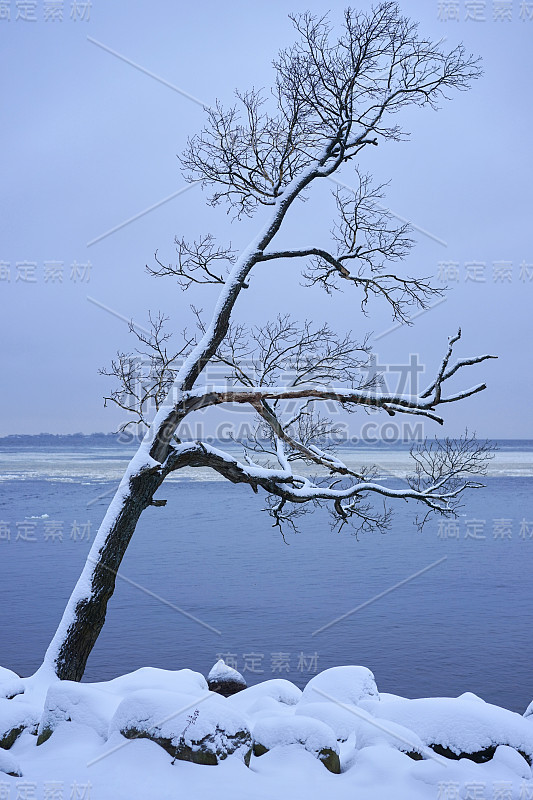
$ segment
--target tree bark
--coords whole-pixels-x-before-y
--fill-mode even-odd
[[[60,625],[47,651],[43,666],[51,668],[60,680],[81,681],[87,661],[105,621],[107,605],[114,591],[117,573],[142,511],[152,504],[153,495],[163,480],[162,472],[151,469],[144,469],[139,474],[129,477],[127,492],[122,485],[114,499],[121,501],[121,506],[110,525],[103,542],[97,537],[89,554],[85,567],[67,606]]]

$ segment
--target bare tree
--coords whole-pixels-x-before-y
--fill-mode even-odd
[[[336,427],[320,410],[327,402],[345,410],[380,409],[389,414],[419,414],[441,423],[440,407],[483,391],[484,382],[448,395],[448,380],[462,369],[492,356],[452,359],[461,332],[453,336],[431,384],[417,395],[386,393],[364,377],[370,351],[368,341],[334,333],[328,325],[298,324],[283,316],[261,328],[250,328],[231,322],[235,305],[254,267],[285,259],[287,268],[300,261],[307,284],[320,284],[327,292],[346,284],[357,290],[363,313],[371,296],[379,296],[389,304],[394,318],[405,321],[412,305],[424,308],[437,291],[427,278],[402,276],[394,267],[411,249],[408,226],[398,225],[381,204],[382,188],[373,186],[370,177],[355,169],[356,191],[335,191],[337,214],[330,250],[311,239],[303,249],[276,248],[276,237],[296,200],[305,198],[314,183],[328,177],[378,143],[405,138],[396,116],[407,105],[435,107],[450,89],[465,89],[480,74],[478,63],[459,46],[449,52],[419,36],[416,25],[402,17],[395,2],[383,2],[368,13],[346,11],[340,36],[336,37],[328,19],[306,14],[292,18],[299,39],[277,57],[272,96],[254,90],[238,94],[236,107],[210,109],[205,129],[190,140],[182,161],[188,178],[212,189],[211,204],[225,203],[237,218],[262,210],[265,218],[253,242],[238,256],[208,235],[193,244],[177,238],[178,263],[165,265],[157,257],[151,273],[176,279],[183,289],[193,284],[220,284],[220,292],[211,317],[179,345],[171,349],[162,316],[151,317],[151,334],[136,333],[141,353],[119,355],[106,374],[116,375],[120,387],[108,398],[132,412],[132,419],[146,431],[102,523],[41,669],[65,679],[79,680],[103,624],[118,569],[142,510],[163,503],[153,497],[168,474],[186,467],[208,467],[234,483],[242,483],[268,494],[268,507],[276,525],[293,524],[300,511],[317,503],[328,506],[337,524],[352,522],[364,527],[386,526],[390,511],[378,509],[386,500],[414,500],[427,512],[453,514],[463,490],[476,486],[489,454],[488,447],[471,437],[415,448],[413,474],[405,488],[391,488],[378,481],[371,467],[355,472],[324,444]],[[248,438],[242,460],[205,442],[180,442],[180,424],[196,411],[225,404],[254,409],[258,422],[256,432]],[[225,365],[228,379],[220,387],[199,382],[210,362]],[[302,462],[321,473],[315,480],[303,474]],[[148,357],[144,373],[135,359],[143,354]],[[152,420],[145,411],[150,404],[157,410]]]

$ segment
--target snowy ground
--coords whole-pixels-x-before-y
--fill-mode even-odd
[[[116,800],[136,798],[216,798],[223,800],[290,798],[317,798],[386,800],[533,800],[533,716],[523,716],[489,704],[469,692],[457,698],[406,699],[378,692],[372,673],[361,666],[331,668],[313,677],[303,692],[285,679],[270,680],[245,689],[227,698],[209,691],[205,677],[189,670],[171,671],[145,668],[104,683],[81,684],[60,682],[41,673],[25,680],[0,667],[0,800]],[[176,759],[166,749],[209,750],[220,761],[215,767]],[[327,752],[330,765],[340,758],[340,775],[329,771],[323,762]],[[215,671],[218,682],[225,677],[220,663]],[[263,755],[249,755],[252,746]]]

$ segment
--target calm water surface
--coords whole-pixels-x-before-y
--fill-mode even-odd
[[[187,667],[207,673],[219,653],[231,657],[250,683],[273,677],[286,677],[301,686],[318,670],[341,664],[362,664],[373,670],[379,689],[407,696],[457,695],[467,690],[521,713],[533,697],[533,666],[531,576],[533,564],[533,448],[530,443],[511,443],[502,448],[483,489],[470,493],[456,523],[429,522],[421,534],[414,525],[415,508],[407,504],[397,508],[390,532],[353,536],[349,530],[331,532],[328,514],[319,510],[301,520],[299,535],[287,535],[287,545],[263,512],[265,497],[221,481],[187,479],[165,483],[158,495],[169,500],[165,508],[148,509],[143,515],[124,560],[105,626],[88,663],[85,680],[103,680],[145,665],[174,669]],[[39,447],[0,447],[0,664],[26,676],[36,669],[53,634],[130,451],[113,446]],[[398,487],[405,454],[390,448],[373,455]],[[438,564],[395,589],[390,588],[441,560]],[[362,457],[360,451],[351,455],[354,463]]]

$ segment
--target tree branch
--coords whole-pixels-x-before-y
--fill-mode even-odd
[[[448,440],[418,446],[411,451],[416,465],[415,474],[408,479],[409,489],[393,489],[371,481],[359,481],[342,488],[322,486],[305,476],[293,473],[288,462],[283,455],[283,447],[279,452],[282,469],[267,468],[252,462],[244,464],[232,456],[210,445],[200,442],[187,444],[172,449],[161,469],[163,476],[183,467],[209,467],[233,483],[244,483],[250,485],[255,492],[259,488],[281,499],[284,503],[270,506],[278,526],[280,522],[279,514],[285,503],[301,504],[324,501],[331,502],[333,511],[342,524],[352,517],[361,514],[368,520],[368,509],[362,512],[359,503],[370,496],[392,499],[414,500],[424,505],[430,510],[445,515],[454,515],[460,496],[466,489],[482,486],[478,480],[469,479],[468,475],[478,476],[484,473],[488,461],[493,455],[491,446],[487,443],[478,443],[475,437],[466,436],[458,441]]]

